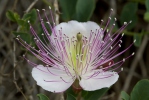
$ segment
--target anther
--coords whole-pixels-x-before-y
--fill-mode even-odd
[[[100,42],[104,43],[106,42],[102,41]]]
[[[134,55],[136,53],[134,52],[131,54]]]
[[[16,40],[19,40],[19,38],[16,38]]]
[[[122,36],[124,36],[124,33],[122,33]]]
[[[123,62],[125,62],[125,58],[123,58]]]
[[[120,47],[121,47],[120,43],[119,46]]]
[[[134,42],[135,44],[136,40],[135,38]]]
[[[116,17],[115,19],[114,17],[115,21],[117,21]]]
[[[132,23],[132,19],[131,21],[128,23]]]
[[[39,13],[39,9],[35,9],[38,11]]]
[[[121,68],[121,71],[123,71],[123,68]]]
[[[51,9],[50,5],[49,8],[50,9]]]
[[[113,11],[112,7],[111,10],[112,11]]]
[[[101,59],[104,59],[102,56]]]
[[[109,30],[110,29],[107,29],[107,33]]]
[[[45,11],[45,9],[41,9],[44,11]]]
[[[122,40],[119,41],[122,43]]]
[[[128,24],[126,23],[128,22],[124,22],[124,25]]]
[[[114,41],[112,40],[114,39],[110,38],[111,41]]]
[[[109,65],[111,65],[111,62],[109,62]]]
[[[113,49],[112,45],[110,48]]]

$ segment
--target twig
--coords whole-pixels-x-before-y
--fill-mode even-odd
[[[31,9],[37,2],[39,0],[34,0],[30,5],[26,11],[24,12],[28,13]]]
[[[55,20],[57,26],[59,23],[59,12],[58,1],[56,0],[54,0],[54,6],[55,12],[55,16],[56,22]]]
[[[116,4],[116,0],[111,0],[110,3],[111,7],[113,10],[113,16],[116,16],[116,12],[117,11],[116,7],[117,9]]]
[[[143,59],[142,57],[139,62],[140,66],[142,72],[143,78],[147,77],[147,69],[145,68],[147,68]]]
[[[14,3],[13,8],[11,9],[15,10],[16,8],[16,6],[18,2],[18,0],[15,0]]]
[[[13,42],[13,66],[15,70],[16,64],[16,53],[15,55],[16,49],[16,44],[14,39]],[[14,69],[13,74],[14,82],[16,79],[16,74]]]
[[[15,69],[17,64],[15,63],[17,62],[16,59],[16,53],[15,55],[16,49],[16,43],[15,42],[17,41],[13,40],[13,68],[14,66],[13,76],[15,85],[17,88],[22,94],[26,100],[27,100],[26,96],[24,94],[18,86],[16,80],[16,74]],[[27,9],[25,12],[28,13],[31,9],[36,3],[38,0],[34,0],[31,4]],[[20,25],[17,29],[17,33],[20,29]],[[20,77],[23,78],[23,76]],[[29,90],[27,92],[30,90],[26,89],[27,90]],[[32,97],[31,96],[31,98],[32,98]]]
[[[27,100],[26,96],[25,95],[17,84],[16,81],[13,81],[18,90],[19,90],[25,99],[26,100]]]

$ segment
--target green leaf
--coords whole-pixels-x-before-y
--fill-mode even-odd
[[[144,15],[144,20],[147,22],[149,22],[149,12],[146,12]]]
[[[146,0],[145,3],[146,8],[149,13],[149,0]]]
[[[134,40],[135,40],[137,41],[133,44],[137,47],[139,47],[141,45],[143,33],[139,34],[134,34],[133,36]]]
[[[67,99],[65,100],[76,100],[77,95],[73,90],[71,86],[66,92],[67,96]]]
[[[121,13],[120,18],[121,26],[122,24],[123,26],[124,22],[128,22],[132,20],[132,23],[127,26],[126,28],[130,30],[131,29],[135,26],[138,20],[138,18],[136,14],[138,8],[138,4],[137,3],[129,2],[131,3],[127,3],[124,7]]]
[[[13,31],[12,33],[16,36],[18,36],[19,35],[22,39],[28,43],[32,42],[31,41],[31,35],[27,33],[23,32],[19,32]]]
[[[66,100],[76,100],[76,98],[71,94],[67,93],[67,97]]]
[[[95,8],[95,0],[78,0],[77,2],[76,9],[75,18],[73,18],[79,21],[84,22],[88,21],[91,17]]]
[[[82,95],[84,99],[85,100],[99,100],[99,98],[100,98],[107,92],[109,88],[102,88],[102,89],[94,91],[82,91]]]
[[[37,18],[37,13],[35,9],[32,9],[30,12],[25,14],[22,19],[26,21],[28,21],[29,20],[31,24],[34,24]]]
[[[39,98],[39,100],[50,100],[46,95],[42,94],[37,94],[37,95]]]
[[[121,98],[124,100],[129,100],[130,96],[124,91],[122,91],[121,94]]]
[[[74,14],[75,13],[77,0],[59,0],[60,6],[62,9],[62,15],[61,13],[62,18],[64,21],[68,21],[72,19],[72,17]]]
[[[130,96],[130,100],[149,100],[149,80],[148,79],[144,79],[138,82],[137,83],[134,87],[132,91]]]
[[[17,23],[22,26],[26,25],[24,24],[27,23],[27,22],[21,19],[17,20]]]
[[[18,19],[20,19],[20,16],[16,13],[12,11],[8,10],[6,13],[6,17],[10,20],[14,22],[17,22]]]

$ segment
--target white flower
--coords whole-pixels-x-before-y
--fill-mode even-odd
[[[44,32],[41,40],[36,33],[31,25],[30,26],[31,31],[34,37],[35,42],[39,50],[32,47],[23,41],[21,38],[17,37],[17,40],[32,53],[45,64],[36,64],[28,60],[30,64],[34,66],[32,73],[33,78],[36,80],[37,84],[47,91],[56,92],[62,92],[66,90],[73,84],[75,80],[78,80],[80,85],[84,90],[91,91],[97,90],[102,88],[109,87],[115,83],[118,79],[119,75],[117,74],[121,71],[120,68],[124,61],[128,58],[133,55],[133,54],[126,58],[116,63],[113,63],[113,59],[125,52],[129,48],[130,48],[133,43],[127,48],[121,52],[117,54],[115,54],[117,50],[121,47],[122,40],[121,39],[123,35],[119,35],[122,31],[128,24],[124,24],[116,33],[112,34],[111,31],[114,25],[108,31],[107,26],[103,29],[97,24],[91,21],[85,22],[70,21],[67,23],[62,23],[56,26],[52,26],[49,21],[48,23],[50,28],[52,32],[51,36],[44,24],[43,20],[40,19],[43,30]],[[25,56],[23,57],[27,60]],[[109,23],[106,24],[109,25]]]

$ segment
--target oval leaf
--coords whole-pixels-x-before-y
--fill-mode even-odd
[[[124,22],[128,22],[132,20],[132,23],[127,26],[126,28],[128,29],[132,29],[136,24],[138,19],[136,13],[136,12],[138,8],[138,4],[136,3],[135,3],[129,2],[131,3],[127,3],[124,7],[121,13],[120,18],[121,25],[125,24],[124,23]]]
[[[42,94],[37,94],[37,95],[39,98],[39,100],[50,100],[46,95]]]
[[[77,0],[59,0],[60,6],[62,9],[62,15],[61,13],[62,18],[64,21],[68,21],[72,19],[72,17],[74,14],[75,13]]]
[[[93,12],[95,8],[95,0],[78,0],[76,7],[76,12],[74,20],[75,19],[78,21],[84,22],[88,21],[93,13]]]
[[[104,88],[99,90],[93,91],[84,91],[82,92],[82,96],[84,99],[85,100],[99,100],[99,98],[100,98],[107,92],[109,88]]]
[[[66,100],[76,100],[76,98],[71,94],[67,93],[67,97]]]
[[[31,41],[31,35],[27,33],[23,32],[18,32],[14,31],[12,32],[17,38],[18,34],[22,39],[28,43],[32,42]]]
[[[144,16],[144,20],[147,22],[149,22],[149,12],[145,12]]]
[[[31,11],[23,16],[23,20],[29,21],[27,20],[29,20],[31,24],[34,24],[37,18],[37,13],[35,9],[32,9]]]
[[[149,12],[149,0],[146,0],[145,3],[147,11]]]
[[[124,91],[123,92],[122,90],[121,95],[122,100],[129,100],[130,96]]]
[[[71,86],[66,92],[67,96],[66,100],[76,100],[77,95],[73,90]]]
[[[148,79],[144,79],[140,81],[136,84],[131,93],[131,95],[130,98],[131,96],[130,100],[149,100],[149,80]]]
[[[20,16],[16,13],[12,11],[8,10],[6,13],[6,17],[10,20],[14,22],[18,22],[16,21],[20,19]]]
[[[139,47],[141,45],[142,39],[143,34],[134,34],[133,38],[135,38],[133,39],[137,41],[133,44],[137,47]]]

